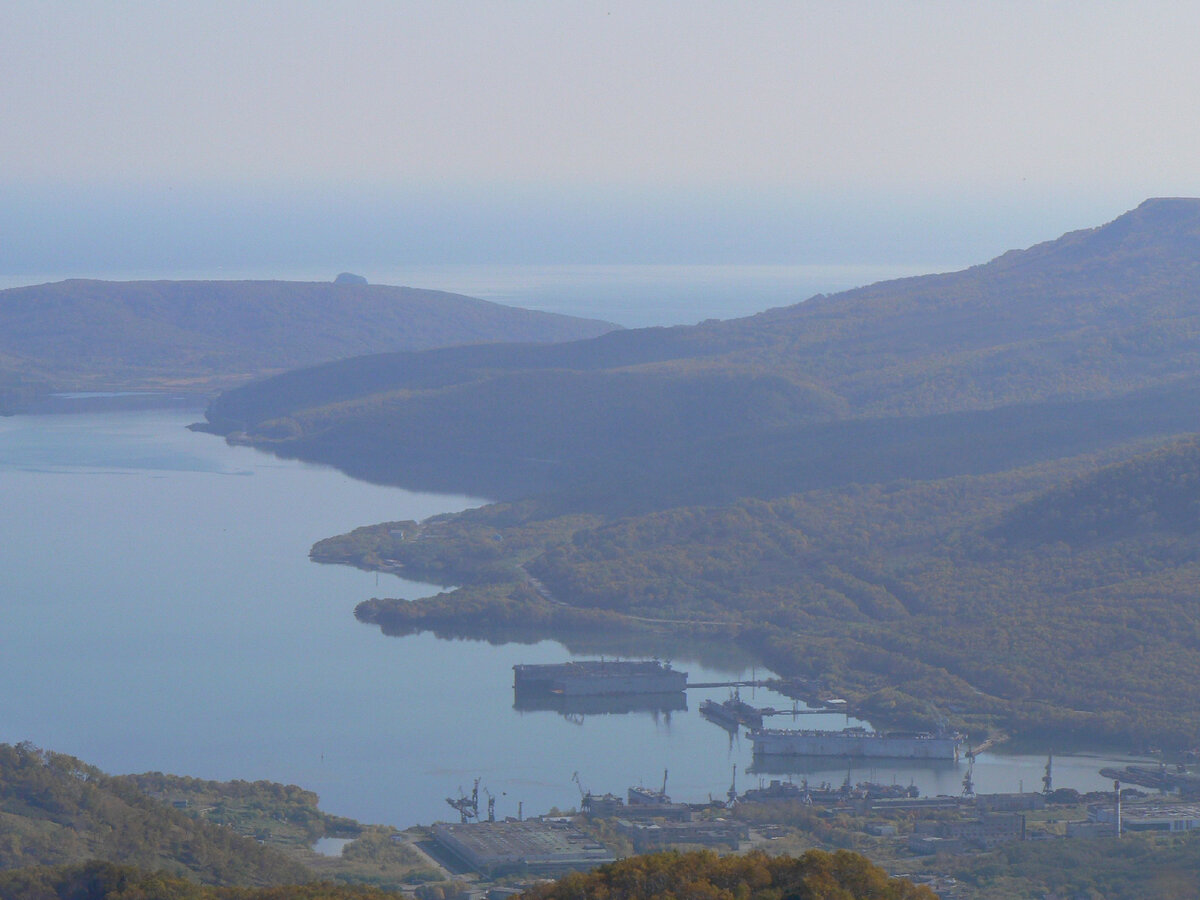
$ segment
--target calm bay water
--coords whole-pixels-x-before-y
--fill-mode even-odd
[[[371,596],[421,597],[435,588],[307,560],[312,542],[358,525],[457,510],[482,502],[467,497],[420,494],[358,483],[330,469],[281,460],[184,429],[199,413],[139,411],[0,419],[0,569],[3,573],[4,628],[0,630],[0,741],[26,740],[88,760],[111,772],[164,771],[216,779],[271,779],[317,790],[328,812],[402,826],[452,817],[443,799],[478,778],[496,795],[499,816],[577,805],[573,771],[590,790],[622,792],[629,784],[657,784],[669,768],[669,792],[691,802],[724,794],[736,763],[740,788],[777,775],[748,773],[751,746],[703,719],[696,710],[704,696],[726,697],[724,689],[688,692],[688,711],[577,716],[513,710],[511,665],[562,660],[570,653],[556,642],[499,645],[416,636],[392,639],[352,618],[354,604]],[[959,793],[964,766],[876,762],[853,771],[853,779],[917,784],[924,793]],[[978,790],[1038,789],[1044,757],[985,754],[975,768]],[[698,682],[748,677],[754,670],[735,655],[680,653],[674,661]],[[1055,757],[1056,785],[1095,790],[1107,786],[1096,770],[1115,757]],[[846,765],[830,760],[810,764],[794,775],[840,784]],[[805,716],[805,727],[844,727],[844,716]],[[791,701],[762,690],[746,696],[759,705],[786,706]]]

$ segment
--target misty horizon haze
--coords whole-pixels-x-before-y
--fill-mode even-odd
[[[940,268],[965,266],[1113,218],[1149,197],[1200,194],[1193,160],[1200,124],[1187,115],[1200,71],[1192,44],[1200,13],[1160,3],[1079,10],[1065,4],[757,4],[753,15],[716,4],[478,4],[363,3],[348,11],[318,3],[87,5],[8,3],[0,12],[0,97],[7,126],[0,139],[0,276],[101,277],[110,272],[460,264],[934,264]]]

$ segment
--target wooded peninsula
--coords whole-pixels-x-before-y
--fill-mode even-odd
[[[1200,621],[1194,601],[1200,555],[1200,477],[1195,415],[1200,386],[1200,200],[1152,200],[1115,220],[960,272],[886,282],[737,320],[615,332],[587,340],[538,346],[490,345],[361,357],[288,373],[225,393],[208,410],[208,429],[279,454],[336,465],[354,476],[391,484],[492,497],[494,505],[428,521],[370,527],[315,546],[313,558],[396,570],[457,589],[421,603],[380,599],[361,605],[358,616],[396,633],[426,628],[481,637],[517,627],[529,634],[560,634],[576,628],[734,635],[779,673],[819,679],[871,717],[900,722],[952,721],[979,733],[996,728],[1021,736],[1185,749],[1200,746],[1200,702],[1189,688],[1200,667]]]

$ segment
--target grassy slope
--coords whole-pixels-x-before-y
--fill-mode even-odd
[[[154,871],[93,860],[84,863],[55,866],[36,866],[0,873],[0,900],[396,900],[407,895],[396,892],[363,887],[318,883],[251,888],[202,885],[161,871]]]
[[[78,866],[88,860],[102,860],[113,865],[163,871],[193,883],[236,885],[291,884],[323,880],[397,888],[403,883],[437,879],[427,862],[389,827],[364,825],[320,811],[316,794],[298,787],[267,782],[218,782],[159,773],[110,776],[71,757],[23,745],[0,745],[0,869],[8,870],[33,866]],[[309,848],[322,836],[353,838],[338,857],[321,856]]]
[[[73,863],[94,859],[164,871],[211,884],[271,884],[307,881],[311,876],[308,870],[276,850],[150,798],[129,781],[112,777],[69,756],[38,750],[27,745],[0,746],[0,868]]]

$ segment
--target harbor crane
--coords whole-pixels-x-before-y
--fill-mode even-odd
[[[975,797],[975,787],[973,779],[973,770],[975,759],[974,754],[968,754],[969,759],[967,769],[962,782],[962,796],[965,798],[971,798]]]
[[[581,782],[578,771],[574,771],[571,780],[576,784],[581,796],[581,805],[580,810],[586,815],[590,815],[592,806],[592,797],[591,792],[585,789]]]
[[[479,814],[478,807],[478,801],[480,778],[475,778],[471,797],[465,796],[460,785],[459,792],[460,796],[456,799],[446,797],[446,803],[459,812],[461,822],[465,824],[472,818],[477,819]]]
[[[487,797],[487,812],[488,822],[495,822],[495,804],[496,798],[485,786],[484,792]]]

